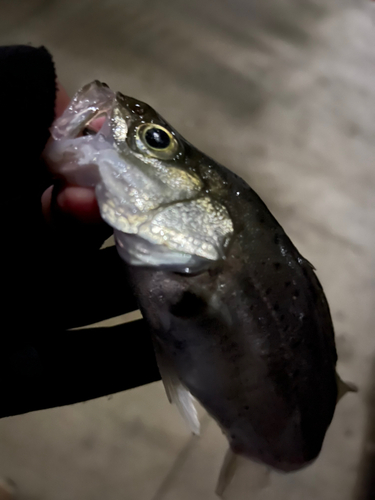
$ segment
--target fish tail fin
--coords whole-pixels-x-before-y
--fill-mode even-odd
[[[250,491],[252,495],[251,498],[255,500],[258,494],[266,488],[270,483],[270,469],[263,464],[257,463],[236,454],[229,448],[226,454],[220,471],[216,489],[215,491],[218,496],[224,500],[244,500],[249,498]]]
[[[343,381],[340,377],[336,371],[336,375],[337,387],[338,390],[337,403],[346,393],[351,392],[358,392],[358,387],[354,384],[349,382]]]

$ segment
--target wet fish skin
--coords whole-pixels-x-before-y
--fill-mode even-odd
[[[193,394],[216,420],[225,433],[234,452],[265,463],[278,470],[291,471],[305,466],[318,456],[328,427],[333,417],[337,399],[337,386],[335,376],[336,354],[332,322],[326,298],[311,265],[301,256],[267,208],[251,188],[239,177],[191,147],[190,158],[198,165],[209,166],[222,178],[225,191],[222,198],[234,223],[234,235],[225,259],[203,273],[188,275],[168,271],[129,267],[129,274],[143,314],[161,348],[173,362],[183,385]]]
[[[97,81],[80,91],[63,117],[57,121],[53,130],[54,144],[47,154],[53,172],[79,184],[96,186],[96,194],[103,218],[113,227],[119,252],[127,263],[127,271],[143,314],[151,329],[166,388],[180,384],[196,398],[219,424],[234,452],[283,471],[296,470],[307,465],[318,456],[328,427],[333,417],[338,395],[335,366],[337,359],[332,321],[325,295],[311,265],[299,253],[265,205],[245,181],[198,150],[188,142],[147,104],[111,91]],[[162,126],[172,135],[177,145],[172,157],[150,155],[139,146],[139,127],[150,123]],[[108,118],[97,136],[77,137],[79,131],[103,109]],[[166,230],[165,238],[154,234],[155,214],[161,214],[156,222]],[[172,207],[177,215],[174,224],[165,215],[165,207]],[[199,207],[196,218],[192,216],[198,200],[206,200]],[[208,224],[204,207],[212,212]],[[178,403],[178,395],[170,398]],[[205,242],[211,230],[210,242]],[[196,428],[194,414],[191,420]]]

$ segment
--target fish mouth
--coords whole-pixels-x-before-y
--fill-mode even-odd
[[[83,136],[94,136],[98,134],[102,128],[107,118],[108,117],[104,114],[99,114],[99,115],[90,120],[85,124],[84,125],[82,132],[76,137]]]
[[[46,153],[50,170],[56,177],[63,178],[66,183],[83,187],[94,187],[101,215],[104,221],[114,229],[119,250],[125,261],[132,265],[147,265],[155,267],[170,267],[176,272],[199,272],[225,258],[228,243],[234,232],[231,217],[225,205],[203,190],[204,183],[198,175],[180,166],[166,164],[166,160],[147,155],[133,140],[133,128],[128,138],[129,127],[138,122],[139,113],[145,113],[147,105],[114,92],[96,80],[79,90],[62,116],[55,121],[51,129],[51,146]],[[138,115],[136,122],[123,110],[124,106]]]

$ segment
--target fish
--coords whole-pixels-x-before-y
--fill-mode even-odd
[[[143,316],[152,333],[159,368],[169,401],[176,405],[193,433],[199,434],[199,422],[194,403],[196,399],[217,423],[228,440],[229,448],[219,479],[217,493],[222,494],[233,474],[235,459],[239,455],[277,471],[288,472],[296,471],[312,463],[320,453],[326,432],[332,420],[338,400],[346,391],[356,389],[341,380],[336,371],[337,357],[332,319],[326,297],[312,265],[299,252],[264,203],[243,179],[194,147],[148,104],[114,91],[102,82],[94,81],[79,90],[62,116],[55,121],[51,129],[51,140],[45,154],[51,173],[71,184],[94,187],[102,219],[113,228],[117,251],[126,264],[127,273]],[[98,131],[93,125],[100,117],[101,125]]]

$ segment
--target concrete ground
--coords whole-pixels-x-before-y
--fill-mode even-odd
[[[246,487],[238,483],[232,499],[293,500],[369,500],[375,498],[375,282],[374,266],[375,230],[375,4],[366,0],[155,0],[93,0],[1,0],[0,5],[0,43],[30,43],[46,45],[54,55],[60,80],[70,93],[94,78],[106,81],[111,87],[150,103],[192,143],[245,178],[269,206],[304,256],[315,265],[330,302],[336,331],[340,375],[360,386],[360,393],[347,395],[340,403],[319,460],[304,471],[283,477],[274,473],[259,494],[253,491],[257,481]],[[215,483],[226,445],[215,423],[204,415],[201,439],[192,438],[174,408],[169,406],[160,383],[80,404],[0,420],[0,476],[11,478],[17,484],[20,500],[213,500]]]

